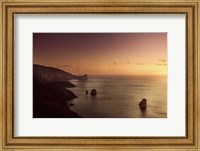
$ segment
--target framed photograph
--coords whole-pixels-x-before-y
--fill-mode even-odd
[[[1,142],[0,150],[114,150],[200,150],[200,134],[198,130],[200,124],[199,87],[199,27],[200,0],[186,1],[182,0],[170,1],[166,0],[156,1],[112,1],[107,2],[98,0],[94,1],[34,0],[16,0],[14,1],[0,1],[1,13],[0,33],[1,37],[0,58],[1,65],[0,69],[1,97],[0,110],[1,108],[0,121]]]

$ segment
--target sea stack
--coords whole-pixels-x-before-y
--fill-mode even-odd
[[[144,97],[139,104],[141,110],[146,110],[147,105],[147,101]]]
[[[77,76],[77,79],[80,80],[88,80],[87,74],[85,74],[81,76]]]
[[[96,89],[92,89],[90,94],[93,96],[97,95],[97,93]]]
[[[88,90],[86,90],[86,96],[88,94]]]

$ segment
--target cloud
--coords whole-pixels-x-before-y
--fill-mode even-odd
[[[63,67],[69,68],[73,66],[69,65],[65,64],[67,65],[63,65]]]
[[[164,59],[159,59],[158,62],[161,62],[166,63],[166,60]]]
[[[136,65],[144,65],[144,63],[136,63]]]
[[[71,68],[73,66],[69,65],[65,64],[67,65],[58,65],[55,67],[59,68],[63,68],[63,67],[67,68]]]
[[[126,62],[126,64],[130,64],[130,62]]]

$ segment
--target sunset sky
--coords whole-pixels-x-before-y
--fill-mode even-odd
[[[80,75],[84,74],[93,75],[166,75],[167,73],[166,61],[167,53],[167,33],[33,33],[33,63],[48,66],[55,67],[74,74]]]

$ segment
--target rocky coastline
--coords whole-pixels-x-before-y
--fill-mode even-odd
[[[55,68],[42,66],[33,64],[33,118],[81,118],[81,116],[71,110],[66,102],[76,98],[78,97],[71,91],[66,88],[74,87],[76,86],[66,80],[76,79],[81,80],[87,80],[87,75],[79,76],[73,75],[62,70]]]

